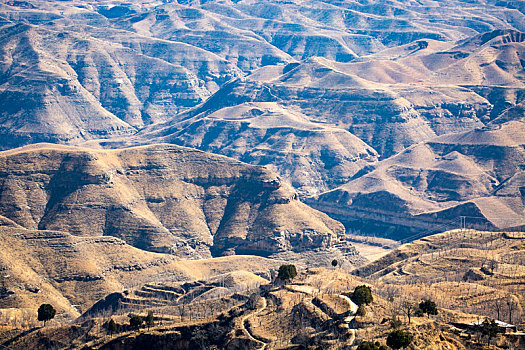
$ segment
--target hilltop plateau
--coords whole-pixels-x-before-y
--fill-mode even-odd
[[[115,150],[100,150],[44,144],[0,152],[0,214],[9,223],[29,229],[65,231],[78,236],[114,236],[137,248],[195,258],[206,258],[211,256],[250,253],[268,255],[288,250],[295,251],[327,247],[338,241],[345,230],[340,223],[300,202],[292,188],[267,169],[242,163],[232,159],[174,145],[157,145]]]

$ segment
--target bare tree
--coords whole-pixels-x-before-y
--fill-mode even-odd
[[[180,321],[182,322],[183,321],[183,317],[187,314],[186,305],[183,301],[181,304],[180,303],[177,310],[180,317]]]
[[[517,307],[516,302],[517,297],[513,295],[509,295],[506,301],[508,313],[508,323],[511,324],[512,324],[512,316],[514,309],[515,311]]]
[[[501,299],[496,299],[494,303],[495,308],[497,315],[497,319],[500,320],[501,320],[501,314],[503,310],[504,304],[503,300]]]
[[[321,289],[323,284],[323,280],[321,279],[315,279],[312,284],[316,289],[317,293],[314,293],[314,296],[322,294],[321,293]]]
[[[412,323],[411,322],[411,317],[414,313],[417,308],[417,306],[412,302],[408,300],[403,300],[401,304],[401,309],[402,309],[404,314],[407,316],[408,320],[408,324]]]
[[[494,274],[495,269],[496,271],[498,267],[498,262],[494,259],[490,259],[488,265],[489,263],[489,268],[492,274],[493,272]]]

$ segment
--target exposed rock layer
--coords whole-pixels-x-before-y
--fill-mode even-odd
[[[153,251],[168,252],[181,256],[197,257],[248,252],[266,255],[285,250],[299,250],[329,246],[344,230],[339,223],[301,203],[294,191],[274,174],[264,168],[245,164],[231,159],[173,145],[157,145],[119,150],[95,150],[44,144],[0,153],[0,214],[21,226],[30,229],[67,231],[80,236],[115,236],[136,247]]]

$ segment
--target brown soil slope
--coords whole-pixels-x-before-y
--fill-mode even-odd
[[[459,216],[468,216],[466,225],[476,228],[502,228],[517,227],[525,224],[525,203],[523,195],[525,152],[525,124],[521,121],[512,121],[504,124],[463,133],[445,135],[411,147],[397,155],[380,163],[375,170],[339,188],[321,195],[310,204],[320,207],[356,229],[366,230],[366,223],[381,221],[379,226],[370,225],[368,230],[375,229],[379,233],[395,239],[407,237],[415,226],[421,231],[437,229],[438,224],[452,228],[460,226]]]
[[[311,269],[296,277],[293,283],[284,286],[264,285],[259,288],[233,288],[229,281],[219,288],[213,280],[167,285],[149,284],[133,293],[143,296],[145,303],[135,305],[131,312],[145,316],[149,310],[154,312],[154,326],[137,330],[128,328],[130,308],[118,309],[93,319],[72,324],[56,324],[43,328],[36,328],[23,332],[7,327],[0,335],[0,341],[14,348],[28,348],[43,349],[51,344],[58,349],[122,349],[161,348],[194,349],[198,348],[243,349],[284,349],[313,347],[332,350],[345,349],[356,346],[364,340],[374,340],[384,344],[388,333],[392,331],[389,322],[398,300],[391,302],[381,296],[384,292],[373,287],[374,302],[366,307],[366,317],[354,316],[357,307],[348,297],[356,286],[364,284],[362,280],[341,270]],[[457,336],[448,330],[451,321],[466,315],[440,309],[438,318],[412,317],[412,324],[402,326],[414,335],[413,343],[407,349],[423,349],[427,350],[446,349],[452,350],[470,348],[462,345]],[[233,284],[263,280],[250,273],[245,272],[236,276]],[[115,333],[109,334],[105,325],[110,317],[122,327]],[[159,305],[151,305],[154,299]],[[220,291],[214,295],[209,292]]]
[[[95,139],[124,138],[149,125],[170,121],[151,132],[145,129],[142,139],[131,143],[169,142],[227,155],[252,164],[269,165],[304,194],[317,194],[345,183],[380,157],[388,157],[415,143],[449,132],[462,132],[481,126],[505,113],[505,118],[521,118],[523,95],[523,75],[522,71],[524,16],[515,3],[470,3],[454,0],[440,1],[439,6],[378,0],[366,4],[331,1],[299,2],[238,1],[225,3],[201,3],[141,1],[123,4],[110,1],[29,1],[6,1],[0,5],[0,122],[1,150],[42,141],[75,144]],[[210,102],[189,115],[182,113],[206,101]],[[234,77],[240,80],[225,84]]]
[[[268,272],[270,268],[276,268],[277,261],[253,256],[237,256],[198,260],[180,260],[172,255],[148,252],[132,247],[120,239],[113,237],[81,237],[58,231],[39,231],[5,227],[0,227],[0,266],[2,273],[0,277],[0,308],[5,320],[23,310],[29,310],[28,320],[34,320],[35,311],[41,303],[51,303],[58,311],[58,320],[77,318],[98,300],[111,293],[120,292],[133,287],[158,281],[171,282],[208,278],[219,274],[240,270],[249,270],[255,272]]]
[[[0,153],[0,214],[26,229],[57,230],[81,236],[114,236],[137,248],[195,258],[209,257],[215,255],[249,252],[266,255],[282,251],[326,247],[344,232],[342,225],[299,201],[294,191],[271,172],[261,167],[248,165],[228,158],[172,145],[157,145],[117,150],[97,150],[43,144]]]
[[[91,36],[86,36],[83,30],[68,30],[60,27],[49,28],[25,24],[4,26],[0,35],[0,97],[0,134],[5,139],[0,148],[5,149],[36,142],[76,143],[94,138],[106,138],[131,134],[144,125],[170,117],[185,109],[187,105],[194,105],[204,100],[222,84],[240,73],[238,69],[220,58],[203,50],[180,43],[163,41],[108,29],[95,29]],[[127,45],[143,47],[139,53],[131,49]],[[186,62],[176,59],[182,54],[187,57]]]
[[[525,274],[525,235],[520,232],[488,232],[465,229],[459,229],[440,234],[432,235],[405,245],[374,262],[354,270],[353,274],[365,277],[385,290],[390,286],[399,293],[398,297],[421,298],[431,298],[437,302],[438,306],[502,320],[514,324],[524,324],[522,305],[525,303],[525,289],[523,285]]]
[[[216,111],[204,111],[193,117],[176,124],[162,125],[152,133],[146,131],[140,136],[140,140],[155,140],[183,145],[229,156],[253,164],[264,165],[288,180],[303,194],[311,194],[327,190],[347,181],[361,169],[376,162],[379,156],[374,149],[349,132],[332,124],[319,123],[298,111],[286,108],[275,102],[247,102],[231,107],[225,107]],[[224,96],[215,95],[205,104],[211,106],[216,101],[221,100]]]

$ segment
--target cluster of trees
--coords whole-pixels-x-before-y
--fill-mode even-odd
[[[401,330],[396,330],[388,334],[386,342],[389,347],[396,350],[399,349],[407,347],[412,342],[413,336],[408,332]]]
[[[154,313],[150,310],[145,318],[138,315],[132,314],[129,315],[129,326],[117,324],[112,318],[105,325],[108,332],[111,334],[118,332],[124,329],[130,329],[135,330],[139,329],[145,325],[149,328],[155,324],[154,319]]]
[[[360,306],[365,305],[369,305],[372,301],[373,303],[373,297],[372,292],[370,287],[365,285],[360,285],[354,289],[354,291],[351,296],[352,301],[357,305]]]
[[[282,281],[285,282],[290,281],[297,276],[297,271],[295,265],[291,264],[289,265],[281,265],[279,268],[277,277]]]
[[[136,315],[130,315],[129,326],[134,329],[138,329],[145,323],[148,328],[154,325],[154,316],[152,311],[149,311],[147,315],[144,319],[140,316]],[[44,327],[47,322],[55,317],[56,311],[51,304],[41,304],[37,312],[38,314],[38,320],[44,322]],[[117,332],[121,327],[111,318],[106,327],[112,333]]]
[[[481,324],[476,327],[478,332],[483,336],[487,336],[487,345],[490,345],[490,341],[497,336],[497,334],[503,332],[497,324],[495,320],[491,320],[485,319]]]
[[[435,302],[429,299],[422,301],[419,305],[419,310],[421,310],[420,314],[422,313],[426,313],[429,318],[431,314],[432,315],[437,315],[438,313],[437,307]]]
[[[406,330],[398,329],[403,325],[398,316],[400,310],[398,305],[395,309],[390,324],[394,330],[387,335],[386,342],[386,346],[376,342],[364,341],[358,346],[357,350],[386,350],[387,348],[394,349],[400,349],[408,347],[413,342],[413,335]],[[438,314],[438,309],[436,303],[430,299],[425,299],[418,303],[407,300],[401,302],[401,308],[408,319],[409,324],[412,316],[422,317],[426,314],[428,317]],[[351,296],[352,301],[359,306],[357,314],[359,316],[364,315],[360,309],[369,304],[374,300],[370,286],[362,285],[355,288]],[[494,322],[491,323],[487,321],[480,326],[480,332],[490,338],[495,337],[498,329]]]
[[[373,297],[371,287],[364,285],[360,285],[354,289],[354,291],[351,296],[352,301],[357,305],[358,305],[357,316],[363,316],[366,314],[365,305],[368,305],[373,302]],[[387,345],[392,349],[400,349],[408,346],[412,342],[413,336],[408,332],[397,329],[399,327],[394,325],[395,330],[388,334],[386,341]],[[378,342],[371,342],[365,341],[360,344],[357,349],[360,350],[387,350],[387,346],[382,345]],[[432,302],[426,301],[420,304],[420,309],[424,309],[430,312],[435,312],[431,310]],[[397,320],[394,316],[393,322]],[[435,303],[433,305],[435,309]]]
[[[154,315],[152,311],[149,311],[145,319],[138,315],[130,314],[129,326],[133,329],[138,329],[145,324],[148,328],[154,325]],[[38,316],[38,320],[43,322],[45,327],[47,322],[55,317],[56,311],[54,307],[50,304],[41,304],[37,312]],[[121,327],[111,318],[106,325],[107,330],[111,333],[117,332]]]
[[[437,315],[438,311],[436,303],[430,299],[422,300],[419,304],[415,304],[408,300],[402,301],[401,306],[403,313],[408,317],[408,323],[411,323],[411,316],[422,317],[425,313],[429,318],[431,314],[432,315]]]
[[[128,317],[130,317],[129,323],[130,327],[134,329],[138,329],[144,325],[145,324],[148,328],[154,325],[154,315],[152,311],[149,311],[146,317],[142,318],[141,316],[132,314]]]

